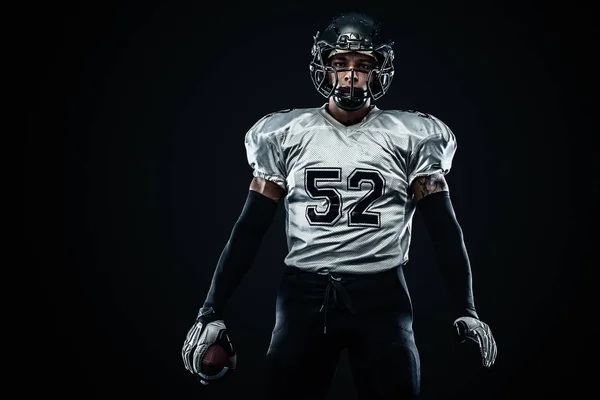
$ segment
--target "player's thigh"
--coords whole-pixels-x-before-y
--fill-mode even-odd
[[[318,312],[318,305],[312,304],[310,299],[303,298],[299,296],[288,296],[284,293],[278,297],[276,323],[267,352],[265,360],[268,391],[272,394],[267,398],[296,398],[300,399],[319,398],[324,398],[330,387],[341,354],[341,344],[334,336],[323,334],[323,314]]]
[[[394,316],[378,316],[374,315],[370,318],[365,318],[358,324],[353,336],[353,340],[348,349],[349,362],[358,394],[361,399],[417,399],[420,392],[420,357],[414,339],[413,333],[400,326]]]

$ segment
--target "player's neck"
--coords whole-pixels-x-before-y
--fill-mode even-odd
[[[335,103],[332,96],[329,99],[327,110],[337,121],[346,126],[353,125],[361,121],[366,115],[370,111],[371,107],[370,98],[369,98],[363,107],[359,110],[351,111],[344,110],[338,107]]]

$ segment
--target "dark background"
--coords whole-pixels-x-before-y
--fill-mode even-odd
[[[155,399],[232,398],[254,394],[274,319],[274,301],[285,251],[282,208],[268,233],[254,265],[230,303],[226,321],[239,353],[239,369],[225,381],[203,388],[183,367],[180,349],[208,289],[215,264],[243,205],[251,177],[243,142],[244,133],[257,119],[274,110],[318,106],[325,101],[313,88],[308,73],[312,36],[340,11],[359,10],[380,18],[396,46],[396,77],[389,93],[377,103],[379,107],[413,109],[437,115],[455,131],[459,146],[448,181],[471,259],[478,312],[494,331],[499,350],[496,366],[488,371],[453,342],[451,318],[429,240],[418,214],[415,218],[410,262],[406,274],[415,309],[415,333],[421,354],[423,399],[527,399],[562,394],[575,399],[593,385],[587,361],[593,346],[586,312],[592,298],[584,273],[591,268],[597,175],[592,162],[599,156],[590,139],[596,128],[591,108],[592,12],[574,3],[525,2],[363,2],[247,3],[180,1],[54,3],[25,10],[17,37],[22,40],[19,61],[26,79],[19,82],[28,99],[24,161],[24,224],[27,261],[39,275],[36,321],[36,359],[52,360],[43,372],[31,374],[26,389],[77,399]],[[343,357],[330,399],[355,399],[351,377]]]

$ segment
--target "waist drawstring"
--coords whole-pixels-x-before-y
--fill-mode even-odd
[[[341,283],[341,278],[330,274],[328,276],[328,283],[325,291],[325,295],[324,300],[319,312],[324,312],[324,334],[328,333],[327,332],[327,313],[329,306],[329,297],[333,294],[333,304],[337,303],[338,295],[339,295],[342,301],[347,308],[351,313],[356,313],[355,308],[352,303],[349,295],[347,291]]]

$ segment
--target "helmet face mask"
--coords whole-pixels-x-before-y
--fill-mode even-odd
[[[340,108],[350,111],[359,109],[366,104],[368,97],[374,100],[381,98],[388,90],[391,84],[394,72],[392,42],[383,42],[380,38],[379,24],[367,15],[356,13],[338,15],[323,32],[316,33],[311,51],[312,57],[309,67],[312,81],[318,92],[326,98],[332,97]],[[341,52],[355,51],[362,53],[370,53],[377,61],[377,66],[369,71],[352,68],[336,69],[329,64],[329,56],[332,51]],[[338,72],[350,71],[353,79],[356,72],[368,73],[366,91],[354,87],[352,78],[349,91],[338,89]],[[327,77],[330,73],[334,77],[331,83]]]

